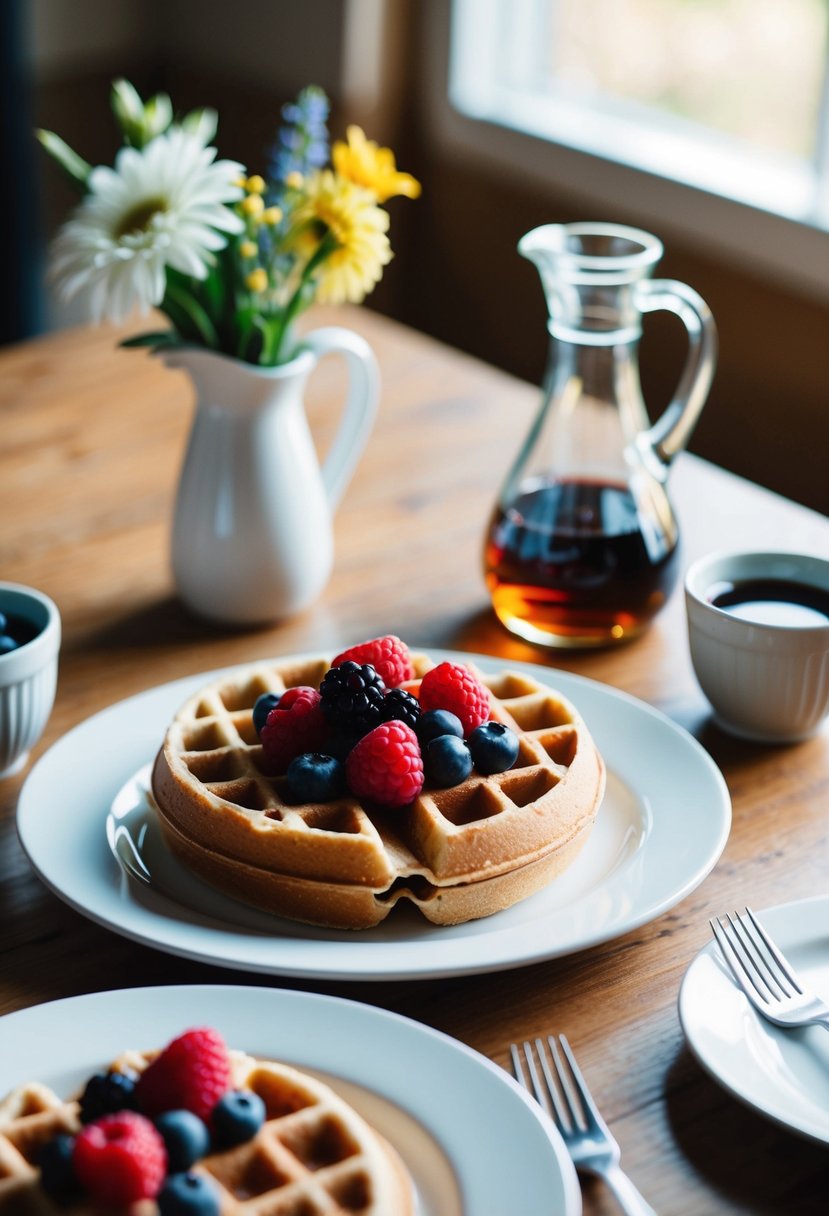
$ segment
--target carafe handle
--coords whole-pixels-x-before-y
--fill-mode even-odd
[[[709,392],[717,360],[717,331],[711,312],[704,300],[690,287],[678,281],[665,280],[644,280],[637,285],[636,301],[642,312],[666,310],[674,313],[683,321],[689,336],[689,353],[673,399],[658,419],[640,438],[640,442],[654,453],[663,467],[667,467],[688,442]]]
[[[323,485],[332,511],[337,507],[366,443],[375,419],[379,397],[379,371],[376,359],[370,346],[361,336],[344,327],[330,326],[312,331],[303,337],[301,346],[320,357],[330,354],[340,354],[345,357],[348,375],[348,390],[340,425],[322,468]]]

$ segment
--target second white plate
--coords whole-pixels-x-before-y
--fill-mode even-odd
[[[736,986],[713,940],[692,962],[685,975],[679,995],[679,1013],[683,1031],[693,1053],[708,1073],[738,1099],[778,1124],[819,1143],[829,1144],[829,1033],[820,1026],[785,1031],[762,1018]],[[829,897],[824,896],[782,905],[763,911],[754,910],[764,927],[811,989],[829,1000]]]
[[[139,862],[148,868],[148,882],[136,881],[116,860],[107,841],[107,822],[120,791],[125,791],[115,813],[129,811],[131,780],[154,756],[169,721],[186,698],[217,674],[207,673],[154,688],[103,710],[64,736],[37,763],[24,785],[17,810],[21,842],[36,872],[55,893],[90,918],[126,936],[182,956],[250,971],[314,978],[380,980],[470,974],[511,968],[572,953],[621,935],[657,917],[691,892],[713,868],[727,841],[731,819],[730,798],[721,773],[703,748],[686,732],[652,707],[615,689],[569,674],[533,665],[509,664],[561,690],[582,712],[608,767],[607,793],[590,840],[571,868],[534,896],[495,916],[450,928],[433,927],[413,909],[399,909],[376,929],[358,933],[323,930],[259,915],[203,886],[155,846],[151,824],[138,832]],[[504,668],[503,661],[484,656],[431,651],[435,658],[474,662],[489,672]]]
[[[0,1097],[25,1081],[37,1079],[65,1097],[77,1091],[89,1076],[130,1047],[140,1050],[160,1046],[193,1025],[212,1025],[222,1033],[228,1045],[261,1057],[279,1059],[321,1075],[396,1147],[411,1174],[416,1193],[416,1216],[550,1216],[579,1216],[582,1210],[576,1174],[562,1140],[548,1116],[501,1068],[456,1040],[399,1015],[356,1002],[309,993],[236,986],[173,986],[101,992],[44,1004],[0,1018]]]

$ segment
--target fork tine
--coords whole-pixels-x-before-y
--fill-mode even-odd
[[[510,1044],[509,1052],[515,1078],[525,1089],[529,1087],[521,1061],[520,1054],[516,1043]]]
[[[569,1125],[576,1128],[583,1126],[583,1121],[579,1117],[572,1096],[564,1084],[564,1077],[557,1054],[554,1037],[547,1035],[549,1054],[553,1061],[553,1066],[559,1081],[557,1085],[548,1061],[548,1052],[545,1052],[543,1043],[540,1039],[536,1039],[536,1048],[547,1086],[550,1099],[555,1111],[556,1118],[561,1126]]]
[[[522,1045],[524,1060],[522,1061],[521,1054],[515,1044],[510,1045],[510,1054],[516,1078],[526,1089],[530,1090],[538,1103],[545,1109],[549,1109],[549,1103],[545,1101],[544,1090],[540,1080],[533,1056],[530,1043],[525,1041]]]
[[[727,916],[737,941],[760,980],[765,984],[774,999],[781,999],[793,995],[791,987],[784,974],[777,969],[773,959],[769,958],[763,947],[762,943],[754,933],[751,924],[746,922],[746,918],[735,913],[733,917],[729,913]]]
[[[791,965],[773,941],[768,935],[750,908],[746,907],[746,914],[763,943],[766,949],[785,977],[798,994],[803,994],[803,990],[800,985],[796,974]]]
[[[578,1091],[583,1110],[583,1119],[587,1126],[595,1126],[607,1132],[605,1123],[594,1100],[591,1092],[576,1061],[575,1057],[565,1036],[561,1034],[559,1039],[562,1050],[567,1060],[569,1068]]]
[[[724,959],[738,985],[752,1001],[759,1001],[766,1005],[768,1001],[768,991],[764,992],[757,984],[755,974],[746,964],[727,935],[727,930],[720,919],[711,919],[709,923]]]

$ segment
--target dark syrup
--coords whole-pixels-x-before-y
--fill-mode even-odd
[[[728,613],[750,622],[795,627],[817,627],[829,624],[829,591],[788,580],[768,578],[764,579],[753,579],[717,584],[709,590],[707,598],[710,603]]]
[[[521,493],[505,510],[497,509],[490,528],[485,557],[487,582],[496,613],[509,628],[530,640],[543,641],[545,635],[582,644],[610,641],[638,633],[662,607],[677,577],[676,535],[665,536],[643,520],[628,486],[621,484],[581,479],[546,483]]]

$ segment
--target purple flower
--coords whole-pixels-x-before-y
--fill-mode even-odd
[[[293,172],[304,176],[327,163],[329,158],[329,142],[327,124],[330,107],[325,91],[316,86],[307,86],[299,94],[296,100],[283,106],[281,113],[283,124],[277,134],[277,139],[269,154],[269,193],[271,200],[277,202],[284,189],[286,179]]]

